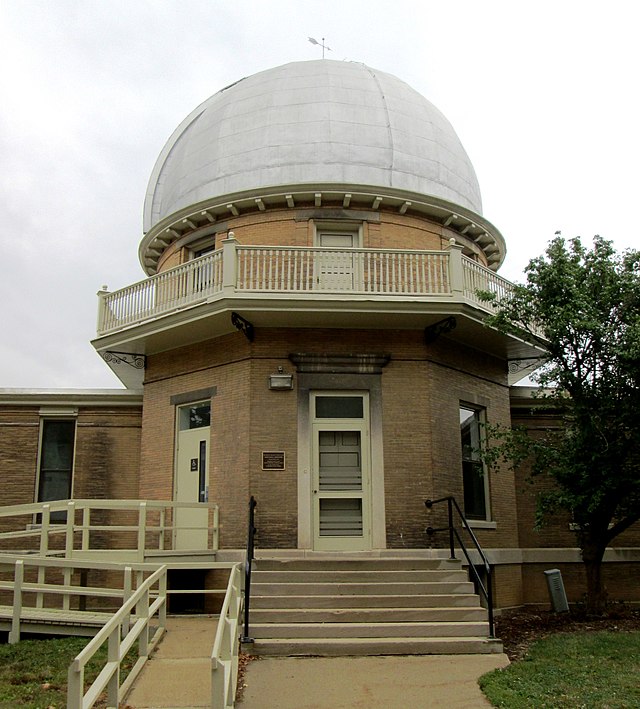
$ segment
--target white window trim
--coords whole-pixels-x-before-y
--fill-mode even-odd
[[[496,528],[497,525],[492,516],[491,493],[491,489],[489,475],[489,471],[484,460],[482,460],[485,502],[485,520],[467,518],[468,523],[472,527],[489,529]],[[458,405],[459,410],[463,408],[477,413],[480,426],[479,435],[481,449],[486,445],[486,437],[483,426],[486,422],[487,418],[487,412],[486,407],[463,400],[460,400]],[[463,462],[461,449],[461,473]],[[463,510],[464,508],[464,498],[463,500]]]
[[[77,455],[77,444],[78,428],[77,421],[78,411],[77,407],[41,407],[40,414],[38,440],[38,449],[37,454],[35,483],[33,496],[35,504],[39,502],[41,471],[43,438],[45,421],[50,420],[74,420],[74,436],[71,469],[70,474],[71,478],[70,483],[70,499],[73,499],[75,482],[75,466]],[[34,524],[36,518],[34,515]]]
[[[322,220],[312,220],[313,230],[313,243],[315,247],[320,247],[320,233],[350,233],[356,235],[356,242],[353,248],[362,248],[363,242],[363,223],[359,221]]]

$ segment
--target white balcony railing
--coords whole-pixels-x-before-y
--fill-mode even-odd
[[[368,296],[450,299],[454,302],[467,302],[487,312],[492,307],[478,299],[477,290],[487,290],[506,296],[513,286],[510,282],[463,255],[458,245],[443,251],[242,246],[233,238],[224,241],[222,249],[112,293],[99,292],[98,337],[128,326],[141,324],[164,315],[208,301],[253,294],[295,294],[296,298],[351,294],[355,297]]]

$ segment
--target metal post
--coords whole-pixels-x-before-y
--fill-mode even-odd
[[[453,514],[453,499],[450,497],[447,498],[448,514],[449,537],[450,551],[450,559],[455,560],[456,558],[455,554],[454,541]]]
[[[252,496],[249,503],[249,519],[245,568],[244,603],[244,633],[241,641],[246,643],[254,641],[249,634],[250,600],[251,574],[251,567],[254,556],[254,539],[256,530],[254,522],[255,518],[254,510],[257,504],[255,498]]]
[[[494,617],[493,602],[492,579],[492,575],[489,571],[486,576],[487,595],[488,617],[489,629],[491,638],[495,638],[495,630]]]

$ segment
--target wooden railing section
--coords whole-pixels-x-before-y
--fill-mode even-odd
[[[95,558],[102,557],[142,562],[147,558],[172,548],[174,532],[201,528],[173,525],[176,509],[208,509],[207,547],[198,551],[214,551],[218,550],[219,510],[215,503],[188,503],[154,500],[110,500],[76,499],[0,507],[0,544],[3,551],[34,551],[41,556],[88,557]]]
[[[10,623],[8,639],[10,644],[19,642],[23,626],[28,628],[36,624],[45,625],[50,624],[54,628],[81,626],[88,628],[99,628],[113,611],[124,603],[147,578],[158,570],[158,564],[120,564],[115,562],[71,560],[33,556],[16,557],[8,554],[0,554],[0,596],[11,603],[7,605],[0,604],[0,623]],[[166,597],[166,583],[162,582],[162,595]]]
[[[235,238],[227,238],[221,249],[114,292],[100,291],[97,334],[101,336],[132,325],[140,324],[182,309],[228,297],[250,297],[254,294],[289,294],[304,298],[347,294],[383,298],[419,297],[468,302],[489,313],[493,307],[479,298],[478,290],[507,294],[513,285],[492,271],[462,254],[462,247],[453,244],[445,250],[347,249],[240,245]]]
[[[234,707],[238,679],[239,641],[243,603],[243,563],[235,564],[231,571],[227,589],[219,619],[211,657],[211,707],[218,709]]]
[[[86,709],[93,706],[106,689],[108,707],[118,707],[147,661],[151,652],[163,636],[166,624],[166,567],[162,566],[146,579],[76,657],[71,664],[68,673],[67,709]],[[88,662],[106,642],[108,647],[107,661],[97,677],[85,692],[84,685],[84,671]],[[138,658],[124,681],[120,680],[121,663],[137,642]],[[157,616],[157,625],[152,629],[150,621]]]

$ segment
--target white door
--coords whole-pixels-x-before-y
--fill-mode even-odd
[[[318,393],[311,396],[313,422],[312,427],[312,511],[314,534],[314,548],[318,550],[367,550],[371,548],[370,509],[371,470],[370,461],[370,436],[368,418],[368,397],[364,394]]]
[[[317,241],[319,247],[333,249],[329,251],[316,253],[316,279],[317,287],[321,290],[330,290],[351,291],[355,289],[357,284],[356,263],[356,254],[351,252],[358,244],[358,234],[350,232],[318,232]]]
[[[178,422],[175,488],[174,498],[176,502],[201,503],[208,501],[208,456],[210,433],[210,403],[206,402],[178,408]],[[208,522],[208,509],[195,507],[183,508],[177,507],[175,518],[174,549],[194,550],[207,548]]]

